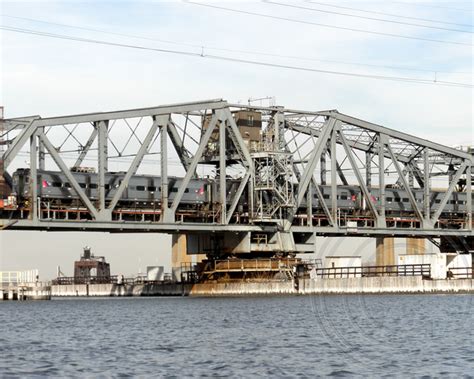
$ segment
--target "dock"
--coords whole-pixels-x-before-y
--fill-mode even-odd
[[[51,284],[48,282],[34,282],[32,283],[18,283],[0,286],[0,301],[11,300],[16,300],[20,301],[29,300],[51,300]]]

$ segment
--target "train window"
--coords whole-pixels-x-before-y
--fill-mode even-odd
[[[386,200],[388,202],[392,202],[393,201],[392,197],[387,197]]]
[[[158,187],[158,191],[161,192],[161,187],[162,186]]]
[[[79,183],[79,186],[82,188],[86,188],[86,184],[84,183]]]
[[[409,202],[409,199],[407,198],[403,198],[403,202]]]
[[[143,186],[136,186],[136,190],[139,191],[145,191],[145,187]]]
[[[109,184],[105,184],[104,188],[106,189],[104,190],[109,190],[110,189],[110,185]]]
[[[341,195],[340,198],[342,200],[347,200],[347,195]]]
[[[156,186],[149,186],[148,185],[147,190],[152,192],[156,191],[157,187],[156,189]]]
[[[170,192],[178,192],[178,188],[175,187],[171,189]]]
[[[456,201],[454,200],[450,200],[449,203],[452,204],[456,204]]]
[[[72,188],[71,184],[67,182],[66,181],[63,185],[63,187],[68,188]]]
[[[441,200],[440,199],[436,199],[435,202],[436,204],[440,204],[441,202]]]
[[[189,193],[189,189],[187,187],[184,192],[187,193]]]
[[[90,183],[89,186],[89,188],[94,189],[95,189],[99,186],[95,183]]]
[[[52,182],[51,186],[52,185],[54,187],[62,187],[62,183],[60,182]]]
[[[330,197],[330,195],[328,194],[324,194],[323,197],[325,199],[329,199]]]
[[[312,196],[316,199],[317,198],[317,194],[315,194]]]
[[[400,202],[401,200],[401,198],[395,197],[394,200],[396,202]]]

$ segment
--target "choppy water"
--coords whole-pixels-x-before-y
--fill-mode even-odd
[[[330,375],[340,377],[422,377],[468,377],[474,374],[473,319],[473,295],[422,295],[418,296],[344,296],[237,298],[127,298],[53,300],[49,302],[0,302],[0,377],[19,376],[93,377],[130,376],[151,376],[184,377],[198,376],[251,377],[261,376],[282,377],[310,377]]]

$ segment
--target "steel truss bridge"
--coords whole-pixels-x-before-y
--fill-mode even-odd
[[[2,120],[0,152],[5,174],[11,176],[17,168],[28,167],[31,171],[31,199],[23,209],[0,210],[0,224],[5,228],[21,230],[135,232],[185,233],[197,239],[196,246],[216,244],[233,252],[313,252],[315,236],[390,236],[435,238],[440,237],[472,239],[472,152],[452,148],[343,114],[335,110],[312,112],[273,107],[258,107],[227,103],[222,99],[145,108],[46,118],[36,116]],[[54,206],[38,194],[37,171],[45,169],[60,171],[66,178],[82,205],[68,208]],[[153,207],[120,207],[120,198],[133,176],[144,172],[161,177],[161,198]],[[210,178],[217,183],[218,193],[211,208],[195,213],[183,206],[183,196],[190,181],[196,178]],[[91,198],[73,175],[73,171],[85,166],[94,167],[98,180],[98,198]],[[361,210],[348,213],[341,210],[340,190],[353,185],[361,194]],[[411,211],[395,215],[390,210],[389,194],[394,189],[402,190]],[[106,172],[121,171],[125,174],[113,197],[108,197],[106,191]],[[235,118],[238,112],[248,116],[248,127],[259,126],[259,139],[250,140]],[[446,215],[453,193],[467,193],[462,210]],[[182,177],[181,185],[171,200],[167,186],[172,177]],[[231,181],[240,183],[231,193],[227,190]],[[443,194],[435,205],[432,201],[434,192]],[[312,207],[312,202],[318,202],[318,208]],[[243,196],[247,205],[241,206]]]

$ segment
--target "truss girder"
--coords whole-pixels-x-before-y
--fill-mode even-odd
[[[275,159],[279,172],[293,180],[277,206],[291,208],[289,212],[271,212],[274,225],[291,225],[307,196],[309,220],[313,218],[311,202],[316,198],[329,226],[324,231],[331,229],[333,233],[341,233],[338,216],[338,190],[340,185],[354,185],[359,187],[375,223],[371,230],[386,230],[386,179],[395,173],[421,226],[417,228],[424,232],[434,230],[460,179],[472,177],[472,154],[333,111],[305,112],[285,109],[231,105],[221,99],[128,110],[48,118],[32,117],[19,119],[3,120],[6,132],[0,138],[9,133],[2,158],[6,170],[22,149],[29,148],[29,158],[32,175],[44,168],[44,149],[67,179],[74,191],[90,213],[94,222],[104,224],[113,223],[112,215],[131,179],[138,171],[147,155],[158,154],[157,175],[161,176],[161,204],[160,225],[176,223],[178,210],[191,179],[200,177],[198,171],[212,137],[219,136],[217,143],[219,153],[215,165],[220,191],[215,199],[220,205],[220,214],[212,223],[231,226],[241,198],[247,190],[249,207],[248,216],[250,221],[256,208],[254,200],[257,174],[254,159],[234,117],[233,110],[257,110],[263,113],[264,127],[273,128],[277,139],[274,145],[277,153],[293,155],[295,159],[285,160]],[[98,195],[94,204],[71,172],[70,167],[79,169],[86,158],[97,159]],[[106,196],[106,175],[109,171],[109,160],[124,156],[131,156],[131,162],[109,202]],[[433,193],[431,179],[449,175],[449,185],[436,209],[430,201]],[[171,203],[168,188],[172,177],[168,177],[169,167],[172,158],[176,158],[183,175]],[[232,164],[238,166],[240,182],[232,198],[227,191],[229,149],[233,149]],[[467,180],[464,189],[467,193],[467,234],[472,235],[472,181]],[[123,148],[109,137],[118,121],[127,124],[119,131],[130,134]],[[78,154],[69,167],[65,156],[69,151],[62,147],[68,142],[79,144]],[[37,188],[34,184],[32,192],[32,222],[36,225],[47,220],[38,219]],[[53,133],[63,126],[66,134],[63,143],[57,143]],[[330,202],[321,192],[330,172]],[[380,198],[373,202],[371,193],[374,188],[378,189]],[[107,155],[110,147],[116,148],[118,156],[114,157]],[[414,191],[419,190],[423,197],[421,204]],[[160,151],[151,152],[156,139]],[[204,221],[196,224],[204,229],[210,228]],[[81,142],[80,133],[87,133],[85,141]],[[83,124],[88,124],[91,129],[88,133]],[[90,157],[92,150],[97,150],[96,156]],[[151,125],[140,125],[143,119]],[[313,225],[307,224],[308,230],[314,230]],[[278,165],[286,161],[287,168]],[[179,124],[178,117],[186,121]],[[275,189],[275,196],[282,195]],[[331,161],[326,168],[326,159]],[[288,202],[285,196],[292,197]]]

